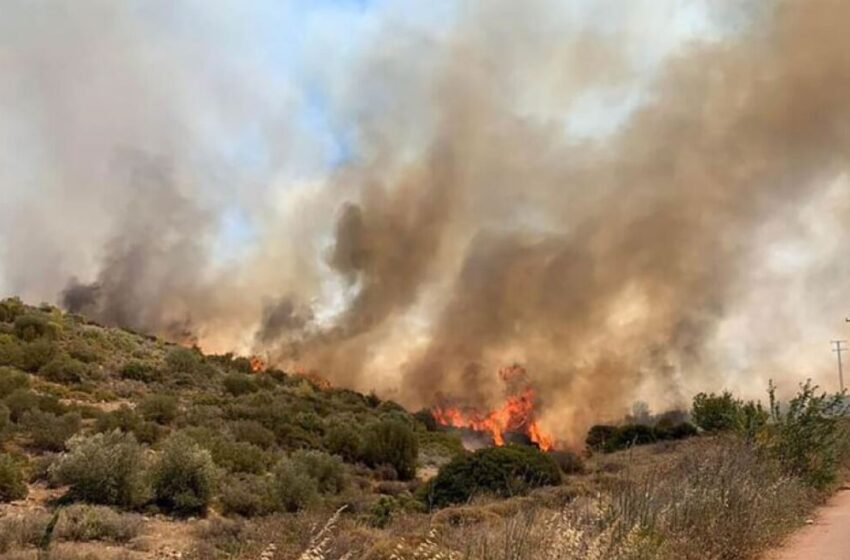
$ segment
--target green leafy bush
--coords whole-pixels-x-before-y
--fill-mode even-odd
[[[411,426],[404,422],[394,419],[386,418],[379,421],[368,429],[364,438],[363,451],[364,458],[369,465],[374,466],[385,464],[392,466],[398,474],[401,479],[408,480],[414,477],[418,452],[418,440]]]
[[[0,453],[0,502],[8,502],[25,498],[28,493],[28,488],[21,469],[15,460],[9,455]]]
[[[239,373],[226,375],[222,382],[224,387],[227,392],[234,396],[239,396],[251,393],[257,391],[259,388],[254,380],[250,375]]]
[[[25,412],[35,409],[56,414],[62,414],[66,411],[66,407],[55,397],[51,395],[41,395],[27,389],[17,389],[4,399],[5,406],[9,409],[10,417],[13,422],[19,422]]]
[[[149,495],[145,480],[144,459],[141,448],[131,434],[115,431],[107,434],[98,434],[88,437],[77,435],[68,442],[69,451],[50,466],[49,473],[51,477],[59,482],[70,486],[70,496],[77,500],[100,504],[134,507],[143,504]]]
[[[317,450],[298,450],[291,455],[291,460],[298,469],[307,474],[316,481],[317,490],[324,494],[337,494],[345,487],[346,479],[344,465],[339,458]]]
[[[331,453],[339,456],[348,462],[356,462],[363,456],[363,439],[359,430],[350,423],[337,422],[331,425],[324,437],[324,444],[326,449]]]
[[[166,363],[169,369],[173,373],[195,373],[201,365],[202,359],[201,355],[195,350],[181,347],[177,347],[170,350],[166,356]]]
[[[143,399],[138,406],[138,411],[142,417],[147,420],[155,422],[162,425],[168,425],[176,418],[178,411],[178,402],[175,396],[160,394],[153,394]]]
[[[38,449],[48,451],[61,451],[65,449],[65,444],[73,435],[79,431],[82,423],[81,415],[76,412],[63,414],[59,416],[49,412],[33,409],[25,412],[21,418],[21,425],[26,431],[31,439],[32,446]]]
[[[275,443],[275,434],[260,423],[252,420],[242,420],[229,423],[229,430],[234,439],[252,444],[264,449],[270,448]]]
[[[66,355],[61,355],[53,359],[39,370],[39,374],[47,380],[58,383],[80,383],[86,375],[86,369],[85,364]]]
[[[7,367],[0,367],[0,399],[7,397],[10,394],[17,389],[25,389],[29,388],[29,377],[24,373],[15,369]]]
[[[836,481],[839,467],[848,454],[848,430],[845,416],[847,408],[842,394],[817,393],[818,387],[808,381],[800,386],[800,391],[788,404],[784,413],[775,397],[775,389],[771,384],[770,391],[771,412],[773,420],[767,444],[787,473],[801,478],[808,485],[820,490],[827,488]]]
[[[278,508],[284,511],[294,512],[304,508],[315,500],[318,492],[316,480],[298,468],[296,464],[288,458],[283,458],[275,467],[272,474],[272,490]]]
[[[23,304],[18,298],[9,298],[4,300],[0,301],[0,322],[13,322],[17,316],[23,313]]]
[[[152,472],[152,483],[155,500],[160,507],[176,515],[185,516],[204,514],[212,498],[214,486],[214,465],[209,453],[196,444],[192,439],[182,434],[174,434],[166,440]]]
[[[594,425],[589,430],[585,440],[585,443],[588,448],[595,451],[601,451],[605,449],[609,440],[613,439],[617,431],[617,427],[609,425]]]
[[[429,506],[436,507],[465,502],[478,493],[491,493],[506,497],[522,494],[535,487],[560,484],[561,478],[560,470],[555,460],[535,447],[510,445],[506,446],[482,449],[470,454],[457,457],[442,467],[437,476],[421,489],[421,496]]]
[[[43,337],[32,342],[26,343],[21,346],[21,357],[18,366],[25,371],[33,373],[37,372],[51,361],[57,355],[57,348],[53,342]]]
[[[22,344],[19,339],[0,332],[0,366],[13,366],[18,367],[21,365],[23,357],[23,351]]]
[[[273,479],[267,475],[262,476],[246,474],[238,474],[227,478],[223,485],[219,499],[222,507],[223,513],[227,515],[240,515],[246,517],[251,517],[269,514],[277,508]]]
[[[724,391],[721,395],[700,393],[693,398],[692,417],[696,425],[706,431],[717,431],[732,430],[737,427],[739,415],[739,403],[730,392]]]
[[[51,337],[55,335],[55,328],[50,324],[46,318],[40,315],[30,314],[24,314],[16,317],[14,321],[14,332],[17,337],[27,342],[31,342],[39,338],[47,336]]]
[[[628,448],[634,446],[654,443],[657,439],[654,429],[652,427],[640,424],[626,424],[618,427],[612,437],[607,440],[604,450],[607,452],[611,452]]]
[[[123,366],[120,371],[120,378],[145,382],[151,382],[157,380],[159,377],[158,372],[154,366],[148,363],[139,361],[130,361]]]

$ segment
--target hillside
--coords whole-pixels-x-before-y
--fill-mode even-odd
[[[397,404],[344,389],[330,387],[275,369],[253,370],[251,359],[229,355],[204,356],[200,351],[116,328],[107,328],[50,306],[32,307],[12,298],[0,302],[0,423],[3,451],[12,461],[0,462],[0,480],[20,472],[27,484],[24,489],[1,498],[14,499],[3,513],[26,511],[49,513],[81,502],[100,503],[128,515],[167,516],[167,522],[181,526],[179,519],[222,515],[251,517],[276,512],[295,512],[307,506],[324,513],[343,506],[368,516],[380,498],[377,486],[391,487],[395,502],[413,501],[416,468],[442,464],[462,449],[456,436],[432,431]],[[29,543],[17,527],[6,527],[0,539],[0,552],[30,548],[42,535],[37,530]],[[167,466],[163,457],[171,452],[177,469],[197,462],[197,470],[185,469],[158,485],[140,480]],[[58,540],[71,540],[65,518],[71,515],[61,514],[57,531]],[[76,489],[74,468],[94,473]],[[80,511],[74,515],[99,517],[110,512]],[[122,478],[109,475],[115,469],[127,469]],[[116,540],[107,533],[88,540]],[[168,484],[184,485],[169,496]],[[125,455],[140,465],[121,465]],[[106,452],[99,455],[92,445],[102,445]],[[67,458],[76,455],[80,458],[78,466]],[[118,540],[132,540],[132,535],[122,535]],[[173,548],[187,545],[180,538]],[[102,454],[106,465],[96,464]],[[284,483],[290,488],[273,488]]]
[[[510,560],[594,558],[636,559],[752,559],[794,528],[841,482],[849,444],[841,396],[818,395],[808,382],[788,405],[765,410],[760,403],[735,399],[730,393],[696,395],[690,416],[700,430],[687,423],[675,424],[662,414],[653,426],[639,423],[592,427],[584,452],[540,451],[536,445],[511,445],[464,451],[457,431],[440,427],[429,412],[410,413],[397,404],[263,366],[247,357],[215,356],[121,329],[107,328],[50,306],[33,307],[9,298],[0,303],[0,553],[4,559],[225,559]]]

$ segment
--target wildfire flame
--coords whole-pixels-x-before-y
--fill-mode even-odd
[[[253,356],[249,358],[251,369],[254,373],[265,371],[266,367],[266,363],[263,359],[258,356]]]
[[[497,446],[505,445],[505,432],[517,432],[526,434],[532,442],[536,443],[540,449],[547,451],[554,448],[554,439],[543,431],[536,420],[534,412],[535,400],[535,391],[530,385],[526,385],[517,392],[513,392],[506,397],[504,403],[496,409],[485,412],[481,412],[474,409],[445,406],[437,406],[432,409],[432,414],[438,423],[447,426],[470,429],[479,432],[489,433]],[[519,366],[511,366],[500,371],[500,378],[510,385],[525,379],[525,371]]]

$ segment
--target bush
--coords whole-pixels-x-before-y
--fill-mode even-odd
[[[152,482],[155,501],[165,510],[180,516],[204,514],[211,500],[214,483],[214,465],[209,453],[196,444],[193,440],[182,434],[174,434],[166,440],[152,474]]]
[[[120,371],[121,378],[126,379],[139,381],[147,383],[157,380],[159,376],[156,368],[152,365],[144,362],[136,361],[132,361],[125,364]]]
[[[306,473],[316,481],[317,490],[324,494],[338,494],[344,487],[346,482],[345,469],[342,462],[339,458],[317,450],[298,450],[291,455],[291,459],[297,468]]]
[[[180,347],[176,347],[169,351],[166,356],[166,363],[169,369],[173,373],[195,373],[200,367],[202,359],[201,355],[196,350]]]
[[[66,355],[55,358],[39,369],[39,374],[47,380],[58,383],[80,383],[83,379],[86,373],[86,368],[83,363]]]
[[[166,425],[171,423],[176,418],[178,410],[178,402],[176,398],[170,395],[158,394],[154,394],[145,398],[139,403],[138,408],[139,413],[147,420],[155,422],[159,424]]]
[[[69,451],[53,464],[49,470],[50,476],[59,482],[70,486],[70,496],[77,500],[100,504],[134,507],[142,504],[147,499],[148,493],[146,485],[142,450],[132,435],[115,431],[108,434],[98,434],[88,437],[76,436],[68,442]]]
[[[258,422],[251,420],[243,420],[230,423],[229,428],[230,432],[237,441],[243,441],[257,446],[263,449],[267,449],[273,445],[275,440],[275,434]]]
[[[627,424],[618,427],[613,436],[606,441],[604,451],[611,452],[629,448],[629,447],[654,443],[657,439],[655,432],[652,427],[640,424]]]
[[[17,389],[25,389],[29,387],[29,377],[24,373],[8,367],[0,367],[0,398],[5,398]]]
[[[21,424],[29,434],[33,447],[47,451],[61,451],[65,449],[65,443],[80,429],[82,422],[81,416],[75,412],[58,416],[54,414],[35,409],[25,412],[21,419]]]
[[[61,510],[54,532],[56,537],[69,541],[110,541],[120,543],[126,543],[140,534],[143,523],[142,517],[136,514],[118,513],[107,507],[75,504]]]
[[[15,335],[23,341],[30,342],[45,336],[53,336],[55,333],[55,328],[43,317],[39,315],[29,314],[25,314],[16,317],[14,321],[14,329]]]
[[[237,373],[227,375],[223,380],[224,389],[233,396],[239,396],[255,392],[259,389],[254,379],[246,374]]]
[[[57,348],[54,343],[46,339],[37,339],[35,341],[22,345],[19,367],[25,371],[33,373],[37,372],[51,361],[56,356]]]
[[[11,366],[18,367],[22,364],[23,354],[22,343],[17,339],[2,332],[0,332],[0,366]]]
[[[316,480],[300,470],[293,461],[288,458],[283,458],[275,467],[272,474],[272,490],[278,509],[289,512],[295,512],[303,508],[315,500],[318,492]]]
[[[367,431],[364,441],[363,455],[368,464],[374,467],[384,464],[391,465],[396,471],[401,479],[408,480],[414,477],[418,452],[418,441],[412,428],[403,421],[392,419],[384,419],[371,426]]]
[[[0,302],[0,322],[13,322],[17,316],[23,313],[23,304],[18,298],[8,298]]]
[[[561,476],[558,466],[552,457],[531,446],[507,446],[482,449],[470,454],[457,457],[442,467],[436,477],[423,487],[421,496],[429,506],[436,507],[465,502],[478,493],[493,493],[503,497],[508,497],[524,493],[534,487],[560,484]]]
[[[21,469],[15,460],[9,455],[0,453],[0,502],[8,502],[25,498],[28,493],[28,488]]]
[[[363,441],[359,430],[346,423],[334,423],[326,433],[324,439],[325,448],[331,453],[339,456],[348,462],[356,462],[361,458],[362,454]]]
[[[139,442],[143,443],[152,444],[159,440],[165,429],[153,422],[145,421],[132,409],[126,405],[122,405],[117,409],[100,415],[97,419],[95,429],[99,432],[106,433],[117,429],[124,432],[133,434]]]
[[[680,440],[695,436],[698,434],[697,428],[692,424],[688,422],[681,422],[671,426],[668,428],[660,428],[656,427],[656,432],[658,439],[669,440]]]
[[[586,437],[585,443],[588,448],[595,451],[600,451],[604,450],[607,443],[610,440],[614,437],[617,431],[617,427],[609,425],[595,425],[590,428]]]
[[[67,409],[56,397],[49,395],[39,395],[27,389],[17,389],[4,399],[5,406],[8,408],[12,422],[20,422],[24,413],[30,410],[39,410],[56,414],[63,414]]]
[[[717,431],[732,430],[736,428],[738,424],[739,403],[729,391],[724,391],[721,395],[700,393],[693,398],[692,417],[696,425],[706,431]]]
[[[11,424],[10,412],[8,408],[4,403],[0,403],[0,441],[1,443],[7,434],[7,430],[10,428]]]
[[[783,413],[775,397],[773,384],[769,389],[773,423],[768,443],[769,448],[777,458],[786,472],[801,479],[808,485],[821,491],[835,482],[839,467],[848,452],[848,430],[844,416],[848,410],[842,394],[817,394],[818,387],[808,382],[801,384],[799,393],[789,402],[787,410]]]
[[[220,497],[221,506],[224,514],[229,515],[234,514],[249,517],[268,514],[276,509],[274,486],[270,477],[245,474],[240,474],[228,478],[223,486]]]

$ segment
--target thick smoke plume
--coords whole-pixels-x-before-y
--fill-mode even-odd
[[[61,280],[89,273],[89,278],[63,286],[65,304],[109,322],[182,337],[189,331],[202,345],[250,348],[283,366],[315,370],[335,382],[361,389],[376,388],[410,406],[431,405],[447,396],[486,407],[499,397],[498,369],[517,362],[526,368],[542,400],[541,422],[560,437],[574,439],[593,421],[619,415],[638,397],[660,407],[680,405],[695,389],[761,389],[769,376],[790,380],[824,372],[811,347],[792,339],[815,340],[833,323],[821,316],[810,335],[799,336],[813,316],[831,313],[847,299],[848,271],[837,259],[835,241],[847,241],[847,155],[850,151],[850,37],[842,27],[850,13],[846,2],[779,2],[735,11],[733,31],[688,44],[664,60],[636,105],[610,134],[587,137],[570,133],[564,117],[582,110],[584,98],[619,91],[636,79],[629,38],[561,25],[557,2],[481,2],[466,9],[447,32],[417,41],[390,26],[364,55],[350,87],[335,100],[337,112],[355,127],[358,153],[318,184],[285,194],[277,212],[260,213],[261,232],[255,248],[235,266],[217,268],[208,238],[219,199],[191,188],[203,180],[182,149],[169,150],[170,163],[140,161],[120,167],[126,184],[122,218],[91,238],[103,240],[94,267],[57,267]],[[46,264],[22,259],[13,288],[51,268]],[[78,189],[74,166],[61,157],[61,189]],[[172,140],[178,133],[155,125],[153,137]],[[114,120],[123,122],[138,106],[121,105]],[[380,111],[365,110],[369,102],[383,103]]]

